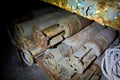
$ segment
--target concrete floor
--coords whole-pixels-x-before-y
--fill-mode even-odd
[[[10,58],[6,57],[8,59],[4,59],[4,64],[2,70],[3,68],[2,79],[3,80],[50,80],[46,74],[37,66],[36,65],[28,66],[22,66],[19,59],[17,54],[13,48],[10,48],[8,51],[7,49],[9,57]]]

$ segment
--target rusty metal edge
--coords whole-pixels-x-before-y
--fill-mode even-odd
[[[116,29],[120,30],[120,16],[119,14],[118,16],[117,14],[117,17],[119,17],[115,20],[108,20],[110,19],[106,20],[102,14],[103,12],[108,11],[108,8],[112,8],[118,11],[120,15],[120,11],[120,6],[119,5],[115,6],[116,5],[112,5],[111,6],[112,0],[110,4],[107,4],[110,2],[107,1],[106,3],[104,0],[100,1],[98,1],[99,3],[98,4],[100,5],[96,6],[100,9],[97,11],[101,13],[96,15],[99,17],[89,16],[85,16],[81,15],[81,13],[77,10],[74,11],[71,7],[67,5],[67,1],[69,0],[40,0],[46,3],[48,3],[56,6],[71,12],[74,13],[78,14],[78,15],[82,16],[91,20],[93,20],[103,25],[109,26]],[[73,2],[75,2],[75,0],[70,1]],[[115,1],[116,0],[113,0],[113,4]],[[93,1],[97,1],[95,0],[90,0]],[[94,13],[96,12],[91,12]]]

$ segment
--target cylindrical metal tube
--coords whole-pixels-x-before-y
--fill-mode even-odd
[[[61,79],[59,80],[71,80],[71,79],[74,75],[76,71],[72,68],[71,67],[69,64],[69,58],[65,57],[67,58],[63,58],[59,64],[58,62],[59,73],[58,73],[61,77]]]
[[[85,70],[84,66],[78,59],[73,56],[69,57],[63,57],[60,52],[59,49],[55,48],[57,49],[47,49],[42,56],[38,57],[37,56],[37,60],[39,64],[39,66],[42,66],[42,70],[43,69],[47,70],[47,74],[48,73],[50,77],[55,78],[55,80],[66,80],[64,79],[69,80],[67,79],[72,80],[76,79],[74,80],[83,79],[87,79],[89,80],[91,77],[98,78],[101,76],[101,72],[99,66],[98,66],[94,64],[89,68],[84,71]],[[54,77],[52,76],[53,74],[54,76]],[[76,76],[77,78],[77,79],[75,78]]]
[[[28,49],[33,48],[37,46],[35,41],[34,40],[32,36],[30,36],[26,38],[19,39],[15,42],[17,42],[17,48],[24,49]]]
[[[85,69],[83,64],[79,62],[79,61],[78,59],[73,57],[74,56],[70,57],[63,57],[55,51],[55,53],[53,49],[50,49],[53,51],[49,51],[52,53],[47,52],[49,53],[45,53],[43,59],[42,57],[42,61],[46,62],[43,64],[47,65],[45,67],[51,71],[52,73],[53,74],[57,76],[57,77],[60,76],[59,78],[61,79],[59,80],[64,79],[71,79],[77,74],[75,73],[79,73],[80,80],[81,79],[91,79],[89,78],[97,76],[99,77],[101,76],[101,72],[100,71],[99,66],[97,66],[94,64],[89,68],[91,69],[88,69],[84,72],[83,72]]]
[[[108,29],[105,29],[100,32],[92,39],[83,45],[87,48],[85,49],[91,49],[95,52],[91,52],[98,57],[102,54],[102,53],[111,43],[115,38],[116,37],[116,33],[115,30],[107,28]]]
[[[41,48],[37,45],[36,44],[34,40],[33,41],[33,37],[27,37],[29,38],[24,38],[20,40],[18,44],[17,49],[20,55],[22,60],[23,60],[25,64],[30,65],[32,65],[34,62],[34,57],[36,56],[41,52],[42,52]]]
[[[63,58],[58,49],[47,49],[44,53],[44,57],[43,58],[47,67],[51,67],[49,68],[53,69],[57,68],[57,65],[62,59]]]
[[[115,31],[112,29],[107,28],[101,31],[95,36],[90,40],[86,42],[83,46],[85,47],[83,48],[79,48],[81,49],[77,51],[74,55],[74,56],[78,56],[77,57],[82,64],[83,62],[84,69],[85,71],[87,67],[98,57],[102,54],[105,49],[109,46],[111,42],[115,39],[116,35]],[[79,53],[79,57],[78,55]]]
[[[16,38],[14,39],[16,39],[15,43],[16,41],[15,46],[16,44],[19,51],[20,49],[20,53],[22,56],[23,61],[27,64],[28,64],[28,65],[33,63],[33,60],[30,59],[32,59],[41,52],[44,51],[37,45],[36,44],[36,43],[33,38],[34,37],[31,37],[34,31],[38,30],[37,29],[41,30],[45,29],[44,32],[44,33],[49,36],[48,37],[52,38],[51,37],[55,36],[57,32],[59,32],[58,28],[54,27],[57,25],[54,25],[47,30],[44,28],[46,28],[51,25],[56,23],[58,20],[66,16],[70,15],[70,13],[63,11],[59,11],[55,12],[42,16],[36,18],[32,20],[31,20],[21,23],[16,24],[15,29],[16,35],[15,33]],[[62,40],[64,39],[60,37],[62,36],[57,36],[59,37],[56,37],[53,39],[52,40],[50,43],[53,45],[55,44],[54,41],[58,41],[58,43],[61,39]],[[53,32],[49,30],[53,29],[54,30],[53,34],[50,32]],[[27,56],[24,56],[22,55],[26,55],[27,53]],[[33,58],[28,58],[30,56]],[[64,16],[63,15],[64,13]]]
[[[100,68],[97,64],[93,63],[84,73],[80,75],[80,80],[99,80],[102,75],[102,72]]]
[[[37,46],[36,47],[28,49],[23,48],[19,49],[18,48],[19,55],[20,53],[21,58],[25,64],[29,65],[33,65],[31,64],[35,63],[34,58],[39,54],[41,54],[39,53],[43,51]]]
[[[68,17],[67,17],[59,21],[60,28],[61,27],[63,27],[65,31],[64,38],[65,36],[65,38],[70,36],[84,28],[89,25],[92,21],[89,20],[83,17],[75,15],[73,15]]]
[[[53,44],[54,45],[63,40],[62,34],[64,33],[62,28],[61,28],[56,24],[54,24],[50,26],[42,31],[41,30],[37,31],[33,34],[34,39],[39,46],[44,50],[48,48],[50,45],[50,48]],[[56,37],[57,39],[56,42],[52,43],[50,42],[54,42],[52,41],[56,39],[52,39]],[[59,37],[58,39],[57,37],[57,35]]]
[[[64,40],[63,36],[60,36],[64,33],[60,34],[51,39],[49,43],[50,43],[50,46],[53,46],[59,43]]]
[[[42,30],[38,31],[37,31],[34,33],[34,37],[35,41],[39,44],[42,49],[46,49],[47,48],[55,45],[63,40],[65,38],[70,36],[77,32],[91,23],[91,21],[82,17],[75,15],[71,15],[69,16],[59,20],[60,21],[56,24],[51,25],[47,28],[41,31]],[[53,37],[58,36],[59,34],[59,38],[56,39],[59,39],[58,42],[54,42],[54,44],[49,43],[54,41],[50,41],[54,39],[51,38],[55,38]],[[85,24],[80,22],[82,22],[87,22],[86,25],[82,25]],[[60,34],[62,35],[60,37],[59,33]],[[66,37],[64,36],[65,34],[66,36]],[[61,38],[63,37],[63,39]],[[81,21],[82,20],[84,21]]]
[[[69,64],[71,67],[72,68],[76,71],[78,71],[78,73],[82,74],[84,70],[84,65],[80,62],[79,62],[78,58],[73,57],[75,56],[70,56],[69,59]]]
[[[88,53],[85,57],[84,56],[82,60],[81,60],[84,66],[84,70],[97,58],[96,56],[90,53]]]
[[[83,44],[89,40],[94,36],[101,30],[105,28],[101,25],[99,24],[98,24],[96,22],[92,23],[92,24],[81,31],[77,33],[71,37],[64,40],[60,45],[60,46],[57,47],[61,50],[64,48],[65,49],[70,49],[68,50],[64,50],[67,51],[72,52],[73,53],[77,51],[78,49],[79,51],[79,49]],[[62,51],[64,55],[69,55],[72,53],[67,53]]]
[[[31,36],[37,29],[42,30],[46,28],[50,25],[52,25],[52,24],[57,22],[59,19],[63,17],[63,13],[64,15],[64,17],[68,15],[70,15],[70,13],[62,11],[58,11],[51,13],[47,14],[46,10],[45,10],[44,9],[43,14],[44,12],[45,11],[46,15],[45,13],[44,16],[35,17],[34,19],[28,20],[20,23],[16,23],[16,25],[15,25],[13,30],[15,31],[9,33],[15,33],[11,35],[12,37],[11,36],[13,44],[16,46],[19,41],[17,40],[23,39],[25,37]],[[49,13],[49,10],[48,11]]]
[[[64,14],[64,17],[69,15],[71,14],[67,12],[57,11],[56,12],[50,13],[46,15],[38,17],[34,19],[27,21],[26,21],[22,23],[16,24],[15,27],[15,36],[16,34],[18,38],[26,37],[30,35],[32,35],[32,33],[39,29],[42,30],[48,27],[48,26],[53,24],[54,23],[55,24],[59,19],[63,17]]]
[[[34,63],[34,60],[32,54],[27,50],[22,49],[18,49],[19,56],[20,56],[22,61],[26,64],[30,66]]]
[[[62,32],[63,30],[61,27],[60,28],[58,24],[54,24],[50,26],[42,31],[42,33],[43,33],[49,38],[50,38]]]

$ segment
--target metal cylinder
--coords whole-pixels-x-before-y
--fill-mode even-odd
[[[96,65],[98,64],[93,63],[84,73],[80,75],[80,80],[99,80],[102,75],[102,70],[101,72],[100,66]]]
[[[71,14],[66,12],[61,11],[57,11],[52,13],[47,14],[47,11],[46,10],[43,10],[43,14],[44,12],[45,11],[45,12],[44,16],[35,17],[34,19],[28,20],[23,22],[17,23],[16,24],[12,30],[10,32],[11,35],[10,36],[12,39],[13,44],[16,46],[19,45],[16,43],[19,43],[19,40],[25,38],[26,38],[32,35],[35,31],[39,29],[40,30],[42,30],[46,28],[50,25],[54,23],[57,23],[55,22],[63,16],[64,13],[66,17],[67,15]],[[50,10],[51,12],[51,9]],[[48,11],[49,12],[49,9]],[[12,31],[14,32],[11,32]]]
[[[65,36],[65,38],[70,36],[84,28],[89,25],[92,21],[89,20],[83,17],[75,15],[73,15],[68,17],[67,17],[59,21],[60,28],[61,27],[63,27],[65,31],[64,38]]]
[[[51,12],[55,12],[55,8],[52,7],[49,7],[49,8],[44,8],[39,10],[39,11],[34,11],[30,13],[31,14],[32,18],[28,19],[23,18],[23,19],[20,19],[15,22],[15,26],[14,27],[16,28],[14,30],[15,31],[15,34],[14,35],[17,35],[18,37],[20,36],[20,37],[26,37],[28,35],[32,34],[32,28],[34,28],[35,26],[38,25],[39,21],[38,20],[39,20],[39,18],[44,18],[44,17],[42,17],[44,15],[44,16],[51,13]],[[33,21],[35,22],[33,23]],[[41,13],[41,12],[43,12]],[[24,19],[25,19],[25,20]],[[16,34],[17,33],[17,34]]]
[[[35,32],[34,34],[34,38],[38,44],[39,44],[42,49],[47,49],[45,48],[51,47],[62,41],[63,39],[72,35],[88,25],[89,24],[92,22],[89,20],[76,15],[71,15],[69,16],[59,20],[57,24],[50,25],[49,27],[41,31],[41,30]],[[84,23],[80,23],[82,22],[87,22],[85,26]],[[80,22],[80,20],[84,20],[82,21]],[[66,35],[68,36],[63,36]],[[54,38],[56,39],[53,39]]]
[[[84,79],[87,80],[96,79],[100,78],[101,74],[102,76],[100,68],[95,64],[93,64],[93,65],[89,67],[85,70],[84,66],[78,59],[73,56],[69,57],[71,56],[63,57],[61,54],[59,50],[60,49],[55,48],[57,49],[48,49],[44,52],[43,56],[37,57],[37,60],[39,64],[40,67],[41,65],[43,70],[44,68],[52,79],[56,78],[54,79],[57,80],[75,80],[82,79],[80,80]]]
[[[54,24],[49,27],[43,30],[42,33],[43,33],[49,38],[50,38],[62,32],[64,30],[60,27],[59,26],[58,24]]]
[[[113,43],[114,38],[115,40],[116,34],[115,30],[108,28],[106,29],[105,29],[100,32],[92,39],[83,45],[87,48],[85,49],[91,49],[95,52],[93,54],[97,56],[98,58],[102,53],[111,43],[112,41]]]
[[[17,49],[17,50],[22,61],[27,65],[31,66],[34,62],[34,60],[32,54],[27,50],[21,49]]]
[[[81,50],[78,50],[78,51],[74,53],[74,57],[78,58],[79,62],[82,63],[83,68],[81,69],[85,69],[82,71],[86,70],[86,69],[96,58],[100,56],[103,52],[110,44],[115,38],[116,36],[116,34],[114,30],[109,28],[107,28],[101,31],[94,37],[90,40],[86,42],[83,46],[84,47],[79,49]]]
[[[89,67],[84,72],[84,66],[81,66],[77,58],[76,59],[73,57],[69,58],[71,57],[64,57],[64,58],[58,55],[58,53],[53,52],[54,50],[52,52],[52,54],[48,52],[49,53],[44,54],[44,58],[43,56],[42,61],[45,63],[42,63],[47,66],[43,66],[51,72],[52,75],[53,73],[56,77],[56,79],[63,80],[68,79],[66,80],[70,79],[68,80],[75,80],[73,79],[78,80],[78,79],[83,80],[81,79],[90,80],[91,78],[93,79],[95,78],[96,79],[100,78],[102,74],[100,73],[102,73],[99,66],[95,64],[94,64]],[[43,64],[38,64],[41,66]],[[75,78],[76,76],[77,78],[77,79]],[[58,60],[55,59],[57,58]]]
[[[44,52],[44,56],[43,59],[45,63],[43,63],[47,65],[45,66],[50,68],[48,69],[53,69],[51,70],[56,69],[57,69],[57,65],[63,58],[58,49],[48,49]]]
[[[36,56],[41,52],[42,52],[41,48],[37,45],[36,44],[34,40],[33,41],[33,37],[26,37],[28,38],[24,38],[20,40],[19,41],[17,48],[18,51],[20,55],[23,62],[28,65],[32,65],[34,62],[34,57]]]
[[[66,55],[64,56],[69,55],[73,53],[80,49],[80,48],[83,44],[89,40],[94,36],[101,30],[105,28],[101,25],[95,22],[93,23],[81,31],[77,33],[71,37],[68,38],[63,41],[60,45],[60,46],[57,47],[62,51],[62,54]],[[71,53],[63,52],[62,50],[63,48],[65,52],[66,51],[73,52]]]
[[[34,39],[39,46],[44,50],[51,46],[56,44],[63,40],[63,37],[62,36],[64,32],[63,33],[63,29],[58,26],[60,25],[54,24],[52,25],[51,25],[47,28],[41,31],[42,30],[36,31],[33,35]],[[56,41],[56,39],[57,39],[57,40]],[[54,43],[53,44],[53,42],[54,42]]]
[[[61,76],[61,80],[71,80],[71,79],[74,75],[75,74],[75,70],[71,68],[71,66],[69,64],[69,58],[65,57],[67,58],[63,58],[59,64],[58,62],[59,73],[57,73]]]
[[[81,62],[79,62],[78,58],[73,57],[75,56],[70,56],[69,59],[69,64],[71,67],[72,68],[79,73],[82,74],[84,70],[84,66],[83,65]]]
[[[18,51],[21,57],[21,58],[25,64],[29,65],[30,66],[36,62],[34,60],[36,56],[42,52],[42,50],[38,47],[36,45],[36,47],[28,49],[23,49],[25,48],[19,49],[18,50],[20,51]]]
[[[37,46],[27,49],[23,48],[17,48],[18,51],[21,57],[22,61],[26,64],[30,66],[36,62],[34,60],[36,56],[42,52],[42,50]]]
[[[30,35],[32,35],[32,33],[33,33],[37,30],[39,29],[42,30],[46,28],[50,25],[51,25],[60,19],[60,17],[63,17],[63,15],[66,16],[71,14],[67,12],[57,11],[55,12],[54,12],[47,14],[43,16],[41,16],[31,20],[25,21],[22,23],[16,24],[15,27],[15,36],[16,34],[18,38],[26,37]]]
[[[56,35],[57,32],[59,32],[56,28],[55,26],[57,25],[54,25],[47,30],[46,29],[49,26],[56,23],[58,20],[64,17],[70,15],[70,13],[63,11],[58,11],[42,16],[38,17],[32,20],[24,21],[26,22],[16,24],[15,29],[15,35],[13,36],[17,36],[15,38],[16,42],[15,40],[14,45],[18,48],[16,49],[20,50],[20,55],[22,55],[22,58],[24,62],[28,65],[34,63],[34,58],[37,55],[44,50],[42,49],[37,45],[36,44],[36,43],[32,36],[33,32],[34,32],[38,29],[41,30],[45,29],[44,31],[45,34],[49,36],[47,37],[52,37]],[[64,38],[61,38],[61,36],[60,36],[53,38],[54,39],[50,42],[53,46],[55,44],[54,41],[60,41]],[[49,30],[54,29],[54,33],[51,35],[48,34],[51,34],[51,31]],[[27,55],[28,56],[23,56],[23,55]],[[31,58],[28,57],[31,56]],[[45,13],[47,13],[46,11]],[[33,60],[31,60],[32,58]],[[64,13],[64,16],[63,15]]]

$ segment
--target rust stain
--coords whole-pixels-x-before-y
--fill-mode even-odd
[[[36,42],[40,47],[40,48],[44,50],[48,47],[47,46],[48,40],[47,42],[48,38],[46,37],[44,37],[46,36],[42,34],[41,31],[36,31],[38,32],[35,32],[33,36]]]
[[[68,1],[69,0],[41,0],[43,1],[54,5],[69,11],[73,13],[75,13],[82,16],[92,20],[94,20],[99,23],[103,25],[109,26],[117,29],[120,30],[120,15],[115,15],[118,17],[116,20],[112,20],[108,19],[109,20],[104,19],[104,16],[102,15],[101,14],[107,9],[112,7],[113,9],[118,10],[119,14],[120,14],[120,8],[119,1],[115,0],[109,0],[111,1],[107,0],[105,1],[103,0],[92,0],[88,2],[98,2],[98,4],[96,8],[98,9],[99,14],[95,14],[97,15],[97,17],[93,16],[90,14],[92,16],[88,16],[90,17],[83,15],[85,16],[81,15],[82,13],[83,12],[79,12],[80,8],[81,7],[77,7],[76,11],[75,9],[74,11],[71,6],[67,5],[69,4]],[[70,2],[74,2],[79,3],[75,1],[77,0],[73,0]],[[83,1],[78,1],[81,2],[85,2]],[[94,13],[95,13],[95,11],[91,12]],[[108,14],[107,16],[109,16]]]
[[[38,62],[38,66],[40,66],[43,71],[53,80],[61,80],[61,76],[52,72],[46,65],[44,59],[43,59],[45,55],[43,53],[43,55],[36,59],[37,64]]]

